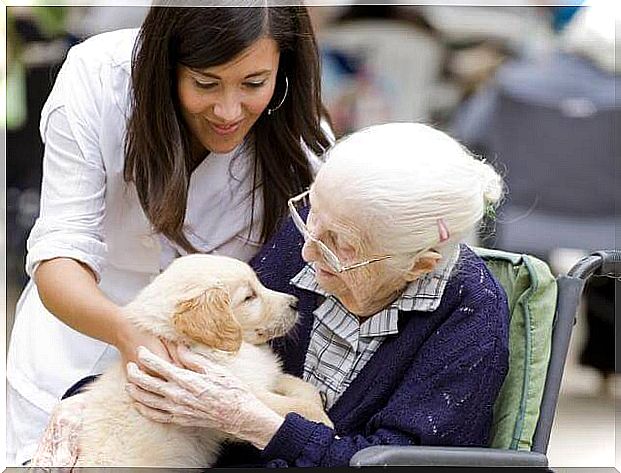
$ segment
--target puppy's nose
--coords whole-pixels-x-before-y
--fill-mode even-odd
[[[292,296],[291,295],[289,303],[289,307],[294,310],[297,311],[298,305],[298,300],[296,297]]]

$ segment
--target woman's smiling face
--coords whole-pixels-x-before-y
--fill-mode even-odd
[[[199,150],[203,148],[216,153],[225,153],[233,150],[241,143],[271,100],[275,87],[280,55],[277,44],[272,38],[263,38],[258,40],[232,60],[222,65],[197,70],[180,64],[177,68],[177,90],[183,119],[191,132],[193,149]]]

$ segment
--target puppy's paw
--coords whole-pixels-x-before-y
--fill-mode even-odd
[[[284,396],[307,400],[313,402],[317,402],[321,403],[319,392],[316,387],[309,383],[304,381],[301,379],[284,373],[279,379],[275,391]]]
[[[328,416],[323,410],[322,408],[311,408],[304,417],[305,417],[309,420],[316,422],[322,423],[331,428],[335,428],[333,423]]]

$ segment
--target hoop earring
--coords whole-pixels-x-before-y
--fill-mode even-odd
[[[279,109],[283,104],[287,96],[289,84],[288,86],[288,78],[285,74],[285,92],[281,100],[277,106],[273,108],[269,109],[267,109],[267,114],[270,115],[275,111]]]

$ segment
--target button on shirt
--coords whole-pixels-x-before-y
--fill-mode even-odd
[[[388,336],[397,334],[399,311],[434,311],[439,305],[445,288],[459,255],[459,247],[450,256],[433,271],[410,283],[399,297],[385,308],[372,316],[362,320],[348,311],[337,298],[324,291],[316,282],[315,273],[311,265],[306,265],[290,282],[297,287],[314,292],[325,298],[313,313],[314,317],[313,327],[304,366],[303,379],[317,387],[321,393],[325,408],[330,409],[359,373]]]

